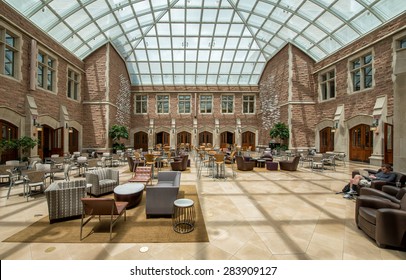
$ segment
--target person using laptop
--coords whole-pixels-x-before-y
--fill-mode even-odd
[[[383,164],[380,169],[376,174],[363,174],[363,173],[355,175],[351,180],[350,178],[350,191],[346,193],[345,198],[351,198],[353,194],[355,194],[358,192],[352,187],[358,185],[361,187],[365,186],[369,186],[372,184],[369,182],[376,180],[388,182],[392,182],[396,180],[396,174],[392,172],[391,173],[392,169],[391,165],[387,164]]]

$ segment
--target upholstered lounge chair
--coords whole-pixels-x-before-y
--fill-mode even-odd
[[[135,169],[133,176],[129,181],[130,182],[137,182],[142,183],[146,185],[148,185],[148,183],[152,184],[152,167],[150,166],[140,166]]]
[[[393,202],[388,199],[371,195],[361,195],[356,199],[355,218],[357,226],[362,230],[370,237],[374,239],[379,247],[383,247],[388,246],[406,249],[406,194],[401,198],[400,203]]]
[[[84,173],[86,176],[86,182],[93,185],[88,189],[88,193],[95,196],[99,196],[105,194],[113,192],[114,188],[119,184],[119,171],[108,168],[104,168],[95,170]]]
[[[283,160],[279,161],[279,164],[280,170],[292,171],[296,171],[300,160],[300,156],[295,156],[293,159],[289,160]]]
[[[243,157],[237,155],[235,157],[237,164],[237,169],[243,171],[252,171],[255,165],[255,162],[253,161],[245,161]]]
[[[80,215],[82,215],[83,209],[82,205],[81,198],[86,197],[86,181],[84,178],[83,180],[69,181],[63,182],[61,181],[52,183],[44,192],[47,200],[49,217],[50,223],[61,221],[74,218],[80,218]]]
[[[187,168],[188,159],[188,155],[186,154],[187,155],[182,155],[179,159],[175,158],[175,161],[171,162],[171,167],[173,171],[185,171]]]

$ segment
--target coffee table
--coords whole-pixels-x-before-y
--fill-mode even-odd
[[[144,184],[140,183],[125,183],[114,188],[114,196],[115,200],[128,202],[128,204],[127,208],[132,208],[136,206],[141,202],[144,188]]]

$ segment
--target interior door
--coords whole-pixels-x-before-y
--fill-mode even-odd
[[[393,165],[393,125],[386,123],[384,125],[384,163]]]
[[[61,156],[63,155],[63,149],[64,141],[63,136],[64,128],[62,127],[59,128],[53,131],[51,139],[51,154],[57,154]]]
[[[350,151],[349,159],[354,161],[369,162],[369,157],[371,156],[373,147],[373,131],[370,131],[370,125],[361,124],[350,129],[350,147],[349,151]]]
[[[79,131],[74,128],[70,128],[69,133],[69,153],[72,154],[77,151],[79,151]]]
[[[248,131],[243,133],[242,134],[242,147],[244,147],[249,148],[247,147],[251,146],[251,150],[255,150],[255,133],[253,133]]]
[[[184,144],[189,143],[190,145],[191,141],[191,133],[184,131],[177,133],[177,145],[181,144],[182,143],[186,143]]]
[[[156,143],[154,144],[162,144],[163,146],[168,145],[170,145],[170,134],[166,132],[160,132],[156,134]]]
[[[134,134],[134,149],[142,149],[143,151],[147,151],[148,149],[148,134],[145,132],[144,132],[141,131]]]
[[[202,145],[204,143],[208,143],[213,144],[213,137],[212,133],[211,133],[207,131],[202,131],[204,132],[199,133],[199,144]]]
[[[320,145],[319,149],[320,153],[324,153],[328,151],[334,151],[334,133],[331,132],[331,127],[326,127],[319,132],[320,144]]]
[[[229,147],[229,146],[234,144],[235,140],[234,139],[234,133],[233,133],[226,131],[220,134],[220,148],[225,148]]]

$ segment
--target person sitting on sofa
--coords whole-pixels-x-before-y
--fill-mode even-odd
[[[387,164],[383,164],[380,169],[376,174],[370,174],[367,176],[360,174],[355,175],[350,181],[349,186],[350,184],[350,191],[346,193],[345,198],[351,198],[353,194],[356,194],[357,192],[354,188],[354,186],[364,187],[365,186],[370,186],[372,180],[376,180],[388,182],[394,182],[396,179],[396,174],[392,172],[391,173],[392,169],[391,165]]]

